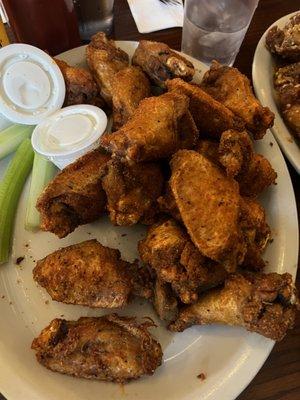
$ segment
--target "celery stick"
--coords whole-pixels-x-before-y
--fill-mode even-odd
[[[32,132],[35,126],[13,124],[0,132],[0,159],[15,151],[23,140],[31,137]]]
[[[20,145],[8,166],[0,186],[0,264],[7,262],[9,258],[10,248],[15,215],[17,209],[19,198],[22,192],[25,181],[32,167],[34,154],[30,139],[25,139]]]
[[[53,178],[57,171],[55,165],[42,156],[35,152],[31,180],[29,196],[27,202],[27,206],[25,224],[25,229],[32,231],[38,230],[40,225],[40,217],[39,213],[36,208],[36,203],[39,196],[49,181]]]

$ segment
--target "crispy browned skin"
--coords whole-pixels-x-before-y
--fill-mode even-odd
[[[132,63],[141,67],[146,74],[147,74],[154,84],[164,88],[166,80],[179,77],[187,81],[192,80],[195,70],[193,64],[185,58],[170,49],[167,45],[163,43],[144,40],[141,40],[132,58]]]
[[[83,68],[75,67],[69,65],[65,62],[61,60],[55,58],[54,60],[59,67],[63,75],[65,82],[66,89],[66,93],[64,102],[64,106],[67,106],[81,104],[89,104],[94,105],[99,107],[103,107],[105,103],[101,97],[99,91],[98,87],[92,76],[90,72]]]
[[[288,65],[277,70],[274,76],[274,86],[277,93],[277,97],[280,109],[283,117],[288,126],[292,129],[293,134],[300,139],[300,60],[299,62]],[[300,18],[300,12],[299,15]],[[300,24],[299,27],[300,30]],[[299,49],[300,52],[300,46]]]
[[[99,150],[94,150],[81,157],[76,161],[65,168],[49,183],[40,196],[37,203],[37,208],[40,213],[41,219],[41,229],[52,232],[61,238],[66,236],[74,230],[77,226],[91,222],[99,218],[105,210],[106,198],[105,193],[102,188],[101,180],[102,170],[110,157]]]
[[[259,139],[263,137],[267,129],[273,125],[274,118],[274,114],[270,111],[268,107],[263,107],[255,97],[251,87],[249,79],[235,68],[222,65],[215,61],[214,61],[211,66],[209,71],[206,72],[200,86],[216,100],[220,102],[245,122],[247,128],[253,135],[254,139]],[[227,128],[223,130],[230,129],[231,128]]]
[[[203,255],[219,262],[226,263],[226,268],[230,271],[235,269],[239,259],[243,257],[244,247],[240,233],[238,221],[240,209],[240,200],[238,184],[231,178],[226,176],[221,169],[204,156],[194,151],[181,150],[174,155],[171,162],[172,175],[170,181],[170,187],[180,213],[182,220],[194,243]]]
[[[125,68],[129,65],[129,58],[126,52],[116,47],[113,40],[109,40],[103,32],[99,32],[92,37],[90,42],[86,49],[86,57],[88,65],[99,87],[101,95],[108,104],[110,105],[112,101],[112,85],[114,74]]]
[[[81,318],[77,321],[67,321],[63,319],[54,319],[47,327],[43,329],[39,336],[33,340],[31,348],[36,351],[36,359],[49,370],[82,378],[93,379],[121,383],[125,383],[133,379],[137,379],[146,374],[152,375],[162,361],[162,352],[160,344],[150,335],[147,329],[150,325],[149,322],[138,324],[134,318],[123,317],[113,314],[96,318],[88,317]]]
[[[165,193],[157,199],[159,206],[160,210],[164,213],[168,214],[173,217],[176,221],[182,222],[182,219],[178,208],[174,197],[170,188],[169,183],[167,183]]]
[[[161,320],[169,321],[173,321],[176,319],[178,312],[178,303],[175,296],[170,284],[162,281],[160,279],[156,279],[154,287],[154,292],[153,305],[156,312]]]
[[[224,130],[233,128],[239,130],[243,130],[244,126],[243,121],[221,103],[217,101],[211,96],[202,90],[198,85],[186,83],[181,79],[174,79],[166,82],[166,84],[169,91],[174,92],[188,96],[190,100],[189,109],[197,127],[200,133],[206,134],[211,137],[219,138]]]
[[[181,311],[177,320],[168,327],[174,331],[182,331],[188,327],[195,324],[203,325],[217,323],[245,327],[247,330],[256,332],[269,338],[278,341],[283,339],[287,332],[287,330],[292,328],[294,324],[296,308],[296,290],[293,285],[291,275],[287,273],[280,275],[276,273],[268,274],[249,274],[245,275],[237,274],[233,274],[228,277],[223,288],[212,289],[204,294],[195,304],[188,306]]]
[[[226,170],[227,175],[235,178],[239,183],[240,187],[240,191],[242,195],[255,197],[270,185],[275,183],[277,176],[269,161],[263,156],[254,152],[252,142],[249,136],[246,132],[240,132],[232,130],[228,130],[223,133],[220,141],[219,150],[219,160]]]
[[[158,211],[157,200],[162,191],[164,180],[159,164],[151,163],[130,164],[114,159],[106,164],[104,171],[104,175],[102,179],[102,185],[107,197],[107,206],[112,223],[116,225],[131,225],[135,224],[139,221],[146,224],[152,224]]]
[[[290,61],[300,61],[300,13],[295,14],[297,15],[292,16],[286,24],[282,30],[276,26],[272,27],[268,32],[266,38],[266,45],[269,50],[273,53],[281,57]]]
[[[85,305],[91,307],[112,308],[121,307],[127,304],[129,300],[129,296],[132,290],[132,277],[130,273],[130,264],[122,260],[118,250],[105,247],[95,240],[89,240],[63,248],[54,252],[38,262],[33,271],[33,277],[41,286],[45,288],[52,298],[54,300],[69,304]]]
[[[113,133],[103,135],[101,139],[101,144],[104,148],[118,157],[133,162],[138,162],[158,159],[170,156],[178,149],[182,147],[184,138],[183,136],[182,119],[185,118],[188,111],[189,100],[186,96],[175,93],[166,93],[157,97],[152,97],[142,100],[130,120],[120,129]]]
[[[129,66],[116,73],[113,78],[112,85],[113,120],[113,130],[116,130],[122,127],[131,117],[142,99],[151,96],[150,82],[146,76],[139,67],[135,67]]]
[[[159,280],[171,284],[174,291],[179,297],[181,301],[188,304],[197,300],[199,291],[203,290],[209,287],[215,286],[223,282],[225,278],[225,272],[222,266],[210,261],[203,256],[193,244],[184,230],[174,220],[170,219],[159,223],[150,227],[147,236],[139,244],[139,253],[142,261],[151,266],[155,271]]]

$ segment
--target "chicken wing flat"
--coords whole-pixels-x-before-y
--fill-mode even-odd
[[[162,281],[157,278],[154,287],[154,294],[153,305],[156,312],[160,319],[168,322],[173,321],[176,319],[178,312],[178,303],[170,284]]]
[[[222,266],[210,261],[203,256],[193,244],[183,229],[174,220],[170,219],[152,226],[149,230],[146,238],[140,242],[138,247],[141,260],[153,268],[159,280],[163,282],[169,283],[174,291],[183,303],[191,303],[197,300],[199,291],[203,290],[209,287],[215,286],[223,282],[225,278],[225,272]]]
[[[68,106],[80,104],[89,104],[97,106],[101,108],[105,105],[105,101],[101,98],[98,87],[92,76],[90,72],[83,68],[75,67],[69,65],[65,62],[58,59],[54,59],[56,63],[59,67],[63,75],[65,82],[66,89],[66,93],[64,102],[64,106]]]
[[[119,317],[115,314],[94,318],[83,317],[76,321],[67,321],[63,319],[54,319],[47,327],[43,329],[39,336],[33,340],[31,348],[36,351],[36,357],[39,363],[51,370],[76,377],[121,383],[125,383],[133,379],[137,379],[146,374],[152,375],[162,361],[162,352],[160,344],[148,333],[149,322],[138,324],[134,318]]]
[[[95,240],[89,240],[57,250],[43,259],[37,262],[36,266],[33,271],[34,280],[47,290],[53,300],[59,301],[64,303],[106,308],[122,307],[128,303],[130,294],[132,290],[132,285],[131,276],[129,268],[130,264],[122,260],[118,250],[105,247]]]
[[[114,159],[107,163],[104,171],[104,175],[102,179],[102,185],[107,197],[107,206],[112,223],[116,225],[132,225],[138,222],[149,224],[153,223],[158,211],[157,203],[157,199],[161,194],[163,188],[164,180],[160,165],[156,163],[148,163],[130,164]]]
[[[166,80],[178,77],[188,81],[192,80],[195,72],[195,69],[192,63],[171,49],[167,45],[163,43],[144,40],[141,40],[132,58],[132,63],[141,67],[146,74],[147,74],[154,84],[164,88]]]
[[[240,191],[242,195],[255,197],[270,185],[275,183],[277,176],[269,161],[263,156],[254,152],[252,142],[249,136],[246,132],[240,132],[232,130],[228,130],[223,133],[220,141],[219,150],[219,160],[226,170],[227,175],[235,178],[239,183],[240,187]]]
[[[139,67],[134,67],[130,66],[121,70],[114,75],[112,83],[112,92],[113,114],[113,130],[116,130],[122,127],[131,117],[142,99],[151,96],[150,82],[146,76]]]
[[[93,76],[99,87],[101,95],[108,104],[110,105],[112,101],[112,85],[114,74],[129,66],[129,59],[128,54],[119,48],[116,47],[113,40],[109,40],[103,32],[99,32],[92,37],[90,42],[86,49],[86,59]]]
[[[235,270],[237,264],[244,253],[244,244],[241,237],[239,227],[240,199],[238,183],[231,178],[226,176],[220,168],[202,155],[193,150],[181,150],[174,155],[171,162],[172,175],[170,181],[170,187],[180,213],[183,222],[193,242],[198,248],[203,255],[218,262],[225,263],[228,271]]]
[[[247,330],[256,332],[269,338],[278,341],[283,339],[289,329],[293,328],[297,305],[296,290],[292,282],[292,276],[287,273],[280,275],[276,273],[268,274],[249,274],[245,275],[237,274],[233,274],[228,277],[223,288],[217,288],[207,292],[194,304],[186,307],[181,311],[177,320],[168,327],[173,331],[182,331],[188,327],[195,324],[203,325],[217,323],[229,325],[245,327]]]
[[[200,133],[208,135],[209,137],[218,138],[220,137],[223,131],[233,128],[239,130],[244,130],[244,124],[240,117],[235,116],[233,112],[204,91],[197,85],[185,82],[181,79],[168,80],[166,84],[169,91],[173,93],[183,94],[189,97],[190,100],[189,109],[197,127]]]
[[[182,119],[185,118],[188,111],[189,100],[186,96],[175,93],[166,93],[157,97],[152,97],[142,100],[130,120],[120,129],[113,133],[103,135],[101,139],[101,145],[107,150],[112,153],[117,157],[132,162],[149,161],[167,157],[173,154],[178,149],[182,147],[184,139],[182,135]]]
[[[274,118],[274,114],[270,111],[268,107],[263,107],[255,97],[251,87],[249,79],[241,73],[235,68],[222,65],[215,61],[211,65],[210,70],[206,72],[201,83],[202,89],[212,96],[216,100],[220,102],[229,109],[236,115],[242,119],[246,125],[246,127],[253,135],[254,139],[261,139],[269,128],[273,125]]]
[[[269,50],[273,53],[281,57],[290,61],[300,61],[300,13],[295,14],[297,15],[292,16],[286,24],[282,30],[276,26],[272,27],[268,32],[266,38],[266,45]]]
[[[61,238],[66,236],[74,230],[77,226],[91,222],[99,218],[105,209],[106,201],[105,193],[102,188],[101,179],[102,170],[110,157],[99,150],[95,150],[86,154],[64,169],[49,183],[40,196],[37,203],[37,208],[40,213],[41,219],[41,229],[52,232]]]

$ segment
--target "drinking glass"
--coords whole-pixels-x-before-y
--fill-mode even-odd
[[[198,59],[206,64],[210,64],[212,60],[216,60],[223,64],[229,65],[233,64],[251,20],[259,0],[185,0],[184,13],[184,19],[181,51]]]

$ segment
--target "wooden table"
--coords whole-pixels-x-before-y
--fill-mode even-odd
[[[271,354],[263,367],[252,382],[238,398],[238,400],[300,400],[300,316],[298,312],[296,328],[288,333],[283,342],[276,344]],[[251,78],[252,61],[257,43],[264,32],[273,22],[283,16],[299,9],[299,3],[295,0],[261,0],[256,11],[242,46],[236,60],[235,66],[242,72]],[[177,28],[165,30],[148,34],[139,34],[131,14],[126,0],[115,0],[115,12],[114,31],[115,39],[122,40],[133,40],[148,39],[161,41],[166,43],[171,47],[179,50],[181,43],[181,29]],[[300,212],[300,178],[286,159],[292,179],[297,201],[298,216]],[[298,273],[298,287],[300,287],[300,273]]]

